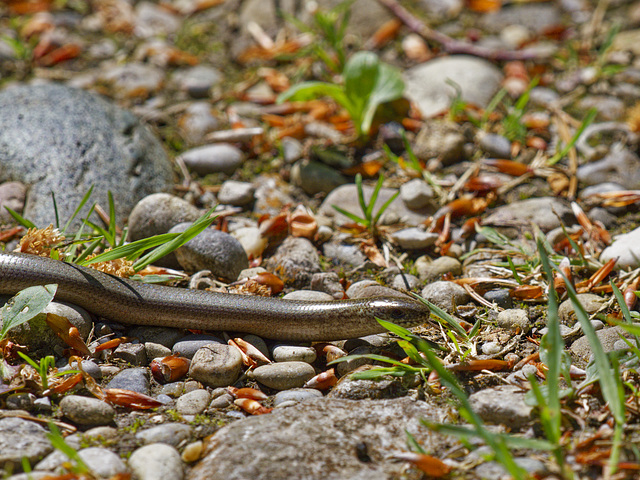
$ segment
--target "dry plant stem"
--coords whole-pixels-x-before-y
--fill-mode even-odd
[[[576,175],[578,166],[578,161],[576,148],[572,147],[568,152],[567,155],[569,162],[569,168],[567,173],[570,179],[567,197],[570,200],[574,200],[576,196],[578,184]],[[562,111],[558,109],[553,117],[553,121],[556,126],[559,135],[563,143],[567,144],[571,141],[572,135],[569,129],[568,121],[567,117],[571,118]]]
[[[447,53],[452,53],[466,54],[497,61],[530,60],[540,60],[545,57],[540,53],[528,51],[512,51],[489,49],[453,39],[447,35],[430,28],[424,23],[415,17],[395,0],[379,0],[377,1],[387,8],[411,30],[420,35],[427,40],[439,43]]]

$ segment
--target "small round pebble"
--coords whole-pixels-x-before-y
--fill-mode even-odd
[[[228,180],[222,184],[221,188],[218,194],[218,200],[222,205],[244,206],[250,203],[254,200],[255,187],[251,183]]]
[[[67,395],[60,401],[60,408],[64,416],[68,418],[75,423],[83,426],[104,425],[110,424],[113,420],[115,416],[115,410],[107,403],[98,399],[74,395]]]
[[[177,448],[182,442],[186,441],[190,438],[192,431],[192,427],[188,425],[177,423],[167,423],[137,432],[135,437],[140,440],[145,444],[160,443],[170,445]]]
[[[501,346],[498,342],[490,341],[491,342],[487,342],[482,345],[482,353],[486,355],[494,355],[500,352],[501,350]]]
[[[256,368],[252,373],[253,378],[265,386],[278,390],[284,390],[301,387],[316,374],[314,368],[306,362],[295,362],[273,363]]]
[[[129,217],[129,235],[132,240],[137,240],[168,232],[174,226],[183,222],[195,221],[202,214],[197,208],[183,199],[166,193],[157,193],[148,196],[139,201],[133,209]]]
[[[529,320],[528,315],[526,310],[518,309],[508,309],[499,313],[497,317],[497,324],[499,327],[511,330],[519,330],[526,333],[531,329],[531,323]]]
[[[134,451],[131,455],[128,462],[134,476],[140,480],[182,480],[184,477],[183,464],[179,453],[174,447],[160,443],[155,443],[144,446]]]
[[[134,391],[148,396],[150,387],[149,380],[149,371],[145,368],[129,368],[123,370],[110,380],[106,388],[116,388]]]
[[[285,295],[284,295],[283,299],[288,300],[317,301],[332,301],[335,299],[329,294],[324,292],[311,290],[296,290]]]
[[[460,261],[454,258],[446,256],[442,256],[430,262],[426,261],[416,261],[416,270],[420,279],[427,282],[434,281],[441,279],[443,275],[451,273],[454,276],[459,276],[462,272],[462,265]]]
[[[272,351],[272,357],[275,362],[288,362],[297,361],[311,364],[316,360],[317,356],[316,351],[314,348],[307,346],[283,345],[276,345]]]
[[[396,289],[403,290],[412,290],[420,286],[421,282],[416,276],[406,273],[404,274],[399,274],[395,276],[392,282],[392,287]]]
[[[453,282],[445,281],[435,281],[425,286],[421,293],[422,297],[448,312],[452,312],[453,304],[457,306],[466,304],[470,299],[468,292],[461,286]]]
[[[274,398],[274,407],[279,407],[286,403],[288,405],[299,403],[308,400],[323,397],[322,393],[318,390],[306,388],[292,388],[294,389],[284,390],[277,393]]]
[[[140,366],[147,365],[147,357],[145,347],[143,344],[137,343],[124,343],[119,345],[113,353],[114,357],[122,360],[134,366]]]
[[[411,227],[397,231],[391,234],[392,240],[397,243],[400,248],[408,250],[421,250],[429,247],[435,243],[439,235],[436,233],[428,232],[417,227]]]
[[[207,345],[214,344],[225,344],[221,338],[212,335],[204,334],[192,334],[184,337],[179,341],[175,343],[172,349],[172,353],[175,355],[179,355],[187,358],[192,359],[196,352],[201,348]]]
[[[151,342],[146,342],[144,345],[147,359],[152,360],[156,358],[163,358],[171,355],[171,349],[160,344]]]
[[[222,409],[227,407],[234,403],[234,398],[229,392],[225,392],[212,399],[209,405],[209,408],[218,409]]]
[[[191,463],[197,461],[201,456],[204,448],[204,444],[200,439],[187,445],[184,449],[181,457],[183,461],[187,463]]]
[[[434,193],[431,187],[422,179],[414,179],[403,184],[400,188],[400,197],[408,208],[418,210],[428,206],[434,197]]]
[[[206,390],[202,389],[198,389],[180,396],[176,403],[176,408],[179,413],[183,415],[194,415],[202,413],[207,407],[211,399],[210,393]]]
[[[191,378],[211,387],[222,387],[232,385],[238,378],[242,369],[242,357],[238,350],[227,345],[212,344],[199,349],[194,356],[189,370],[189,374]]]
[[[188,168],[200,175],[204,175],[221,172],[229,175],[233,174],[238,167],[242,165],[244,157],[242,151],[230,144],[218,143],[219,144],[207,145],[191,149],[183,153],[180,158]]]

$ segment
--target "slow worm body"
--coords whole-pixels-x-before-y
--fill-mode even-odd
[[[408,327],[426,322],[430,314],[428,307],[405,295],[377,297],[329,302],[309,302],[211,292],[162,286],[153,286],[108,275],[96,270],[46,258],[31,255],[0,252],[0,294],[12,294],[33,285],[58,284],[56,299],[80,306],[101,317],[126,324],[252,333],[266,338],[295,341],[325,341],[359,337],[384,331],[374,317],[380,318]]]

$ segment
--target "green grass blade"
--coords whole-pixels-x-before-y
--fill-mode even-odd
[[[445,324],[458,333],[465,341],[469,340],[468,334],[464,329],[453,317],[436,305],[414,293],[410,293],[414,298],[427,306],[435,316],[442,320]]]
[[[4,207],[17,223],[21,225],[26,228],[38,228],[34,223],[27,219],[23,217],[12,209],[6,206]]]
[[[383,175],[380,175],[372,192],[372,194],[368,204],[363,212],[366,218],[371,221],[373,214],[373,210],[377,201],[380,190],[381,190],[384,179]]]
[[[176,233],[167,233],[144,239],[142,239],[102,253],[88,260],[84,259],[80,262],[76,262],[80,265],[87,266],[94,263],[113,260],[121,258],[126,258],[130,260],[136,258],[145,251],[157,246],[162,245],[176,238],[180,234]]]
[[[55,194],[52,190],[51,193],[55,219],[55,227],[59,229],[60,228],[59,215]]]
[[[373,224],[377,224],[379,220],[382,215],[399,195],[400,193],[401,192],[397,191],[381,206],[373,220]]]
[[[339,213],[347,217],[356,223],[362,225],[366,227],[368,227],[369,222],[364,218],[358,216],[339,207],[335,205],[332,205],[332,209],[333,208]]]
[[[589,111],[581,124],[570,141],[561,151],[557,153],[553,156],[547,161],[547,165],[550,166],[555,165],[559,161],[566,156],[569,151],[575,144],[586,128],[592,123],[595,118],[597,114],[597,109],[593,108],[589,110]]]
[[[61,234],[65,234],[71,224],[75,218],[79,213],[89,199],[93,191],[94,187],[93,184],[85,194],[78,205],[74,212],[68,220],[63,229]]]

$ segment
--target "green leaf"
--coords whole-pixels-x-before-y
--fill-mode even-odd
[[[136,258],[143,252],[159,245],[163,245],[177,237],[180,233],[167,233],[154,236],[149,238],[138,240],[102,253],[88,260],[77,261],[78,264],[82,266],[87,266],[93,263],[113,260],[121,258],[132,259]],[[102,239],[97,239],[98,243]]]
[[[79,213],[83,207],[89,199],[93,191],[93,184],[83,197],[73,213],[65,225],[62,231],[62,234],[65,234],[73,220]],[[91,210],[93,210],[93,206]]]
[[[312,82],[303,82],[292,87],[278,96],[276,102],[281,103],[288,101],[306,101],[315,99],[323,96],[327,96],[332,98],[341,105],[351,112],[352,105],[341,86],[323,82],[314,81]]]
[[[0,319],[2,319],[2,327],[0,330],[0,340],[4,339],[8,331],[30,320],[43,311],[45,307],[49,304],[54,297],[57,289],[57,284],[48,284],[50,285],[28,287],[20,292],[9,300],[0,310]]]
[[[34,223],[23,217],[21,215],[10,208],[6,206],[4,206],[4,207],[17,223],[25,227],[26,228],[37,228],[37,227]]]
[[[423,298],[413,293],[411,295],[417,300],[428,306],[431,311],[434,315],[440,319],[447,325],[454,330],[466,341],[470,340],[469,339],[468,335],[464,329],[453,317],[436,305]]]
[[[360,129],[366,136],[369,133],[377,108],[384,103],[392,101],[402,97],[405,86],[402,76],[399,70],[382,62],[379,66],[379,71],[374,89],[369,97],[362,115]]]
[[[347,217],[356,223],[364,226],[367,227],[369,226],[369,222],[367,220],[352,213],[335,205],[332,205],[332,209],[333,208],[338,212],[343,215]]]
[[[91,471],[87,465],[82,459],[74,448],[67,444],[57,426],[52,421],[48,424],[50,431],[46,435],[54,448],[60,451],[76,464],[74,469],[75,473],[90,473]]]

